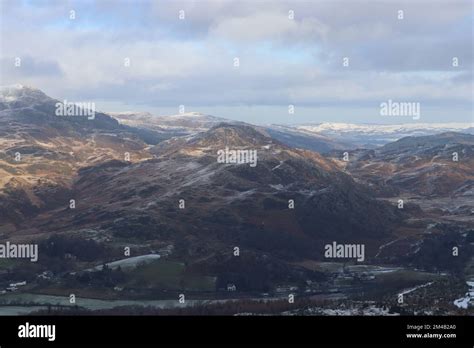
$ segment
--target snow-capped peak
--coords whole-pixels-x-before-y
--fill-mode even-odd
[[[6,103],[19,102],[17,101],[31,103],[47,100],[50,98],[40,90],[32,87],[20,84],[13,84],[15,85],[4,86],[0,86],[0,102]]]
[[[297,127],[297,128],[319,133],[338,132],[378,133],[392,133],[421,131],[438,130],[446,131],[450,130],[453,131],[458,131],[472,127],[473,127],[473,124],[456,122],[458,123],[417,123],[395,124],[362,124],[340,123],[323,123],[315,125],[302,125]]]
[[[187,113],[182,113],[174,115],[167,116],[170,117],[187,117],[185,118],[192,117],[205,117],[210,116],[199,112],[185,112]]]
[[[448,132],[470,133],[474,134],[474,125],[471,123],[451,122],[453,123],[417,123],[395,124],[362,124],[340,123],[325,123],[294,126],[296,130],[325,136],[339,141],[350,142],[359,146],[376,146],[385,144],[409,136],[420,136],[431,135]]]

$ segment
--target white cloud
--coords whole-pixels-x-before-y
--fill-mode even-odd
[[[351,3],[345,0],[343,8],[331,2],[275,2],[273,7],[266,2],[234,1],[190,2],[139,2],[136,9],[129,2],[117,3],[98,2],[93,6],[81,7],[81,3],[72,2],[81,18],[88,18],[88,22],[62,23],[67,6],[43,6],[38,11],[11,3],[7,12],[3,13],[1,69],[3,83],[10,84],[19,82],[36,86],[59,98],[95,98],[155,106],[187,104],[200,105],[284,105],[289,102],[316,106],[322,103],[338,103],[355,107],[376,103],[387,98],[442,103],[448,112],[452,103],[472,105],[472,73],[472,43],[466,22],[469,17],[472,23],[472,9],[455,1],[453,5],[418,1],[406,3],[406,22],[400,24],[394,16],[397,6],[385,2],[369,7],[362,1]],[[13,66],[13,57],[27,57],[22,75]],[[460,57],[461,66],[454,70],[450,65],[452,56]],[[186,21],[179,21],[177,17],[179,9],[186,9]],[[341,63],[344,56],[350,56],[351,67],[345,69]],[[237,70],[232,65],[234,56],[240,57],[241,65]],[[295,10],[295,20],[288,19],[289,8]],[[124,60],[127,56],[132,64],[124,68]],[[16,15],[15,21],[5,16]]]
[[[212,38],[224,39],[244,43],[269,40],[278,42],[282,41],[287,43],[291,41],[296,42],[301,40],[305,41],[309,40],[318,41],[324,38],[328,29],[320,22],[315,18],[306,18],[300,21],[289,18],[288,13],[264,12],[252,14],[244,17],[235,17],[219,20],[211,26],[209,36]]]

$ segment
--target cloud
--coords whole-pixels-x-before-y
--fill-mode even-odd
[[[15,57],[0,57],[0,64],[1,68],[0,73],[1,76],[7,76],[11,78],[45,77],[58,77],[63,74],[59,65],[58,62],[51,60],[43,60],[40,58],[36,58],[29,56],[19,56]]]
[[[227,19],[221,19],[211,26],[209,32],[209,37],[217,39],[235,41],[245,44],[264,41],[274,41],[289,44],[301,41],[319,41],[324,38],[327,28],[315,18],[306,18],[300,21],[296,21],[289,18],[289,13],[256,13],[243,17],[235,17]]]
[[[88,1],[3,2],[1,42],[2,81],[7,84],[19,82],[36,86],[58,98],[99,99],[151,106],[200,105],[284,105],[290,103],[308,106],[344,104],[348,111],[361,105],[373,105],[389,98],[421,101],[435,104],[448,112],[452,104],[472,106],[472,8],[463,2],[431,2],[423,1],[374,3],[362,1],[311,2],[191,1]],[[12,57],[24,57],[22,70],[11,68]],[[68,19],[69,9],[75,9],[77,17],[74,21]],[[459,67],[452,67],[452,57],[459,57]],[[342,65],[343,57],[350,57],[349,68]],[[240,58],[240,68],[233,67],[234,57]],[[404,20],[398,20],[397,14],[401,8],[404,12]],[[178,19],[180,9],[185,10],[185,20]],[[294,11],[294,19],[287,18],[290,10]],[[131,61],[128,67],[123,64],[127,57]]]

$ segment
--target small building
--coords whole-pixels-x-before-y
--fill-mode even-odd
[[[236,287],[235,284],[227,284],[227,291],[233,292],[236,291]]]
[[[161,248],[158,250],[158,254],[163,255],[161,256],[166,257],[172,254],[174,249],[174,245],[168,245],[165,247]]]
[[[298,291],[298,287],[297,286],[283,285],[279,285],[281,286],[276,286],[275,291],[277,293],[281,294],[286,293],[290,293],[296,291]]]
[[[53,277],[53,273],[50,271],[46,271],[42,272],[39,276],[38,274],[38,278],[42,279],[47,280],[51,279]]]

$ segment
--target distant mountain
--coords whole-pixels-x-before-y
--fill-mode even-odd
[[[406,137],[373,150],[359,150],[349,153],[349,162],[342,162],[346,170],[359,179],[367,182],[390,195],[396,195],[402,192],[430,196],[460,195],[467,196],[474,196],[474,135],[451,132],[436,135],[415,137]],[[342,159],[342,152],[334,152],[332,156]]]
[[[61,103],[64,101],[59,101],[49,97],[41,91],[31,87],[20,85],[11,86],[0,87],[0,122],[5,125],[8,122],[36,125],[42,127],[48,127],[51,131],[60,132],[63,134],[70,132],[89,132],[94,129],[107,130],[116,130],[120,129],[119,123],[111,117],[101,112],[95,112],[94,119],[83,116],[56,116],[56,103]]]
[[[145,112],[113,112],[108,113],[118,120],[123,124],[143,129],[150,129],[161,133],[165,137],[170,138],[176,136],[188,135],[206,131],[215,126],[221,123],[236,124],[245,124],[245,123],[195,112],[166,116],[158,116]],[[347,148],[353,146],[349,143],[340,141],[336,141],[326,136],[313,132],[282,125],[273,125],[261,126],[251,125],[255,128],[266,132],[272,137],[289,146],[299,148],[306,149],[323,153],[331,150]]]
[[[431,135],[453,131],[474,134],[474,125],[469,123],[421,123],[390,125],[364,124],[336,123],[321,123],[306,125],[279,125],[275,124],[258,126],[253,124],[253,127],[264,130],[275,139],[289,146],[324,153],[334,150],[346,150],[358,148],[374,148],[408,136],[416,136]],[[195,112],[166,116],[159,116],[144,112],[111,112],[110,114],[122,124],[145,130],[152,130],[161,134],[160,140],[168,139],[173,137],[193,134],[206,131],[221,123],[243,124],[245,123]]]
[[[408,136],[419,136],[432,135],[447,132],[458,132],[474,134],[474,123],[413,123],[390,125],[364,124],[336,123],[322,123],[313,125],[303,125],[293,126],[296,130],[308,133],[312,133],[327,137],[334,141],[338,141],[358,147],[374,147],[386,144]]]
[[[41,209],[48,208],[65,199],[78,169],[116,159],[124,160],[128,153],[132,162],[151,157],[147,150],[148,146],[140,136],[139,132],[131,128],[122,126],[113,118],[97,111],[93,119],[81,116],[56,116],[56,101],[37,89],[20,85],[0,87],[0,220],[16,223],[28,215],[36,213]]]
[[[0,87],[0,111],[8,109],[28,108],[34,105],[50,102],[56,102],[51,98],[49,97],[41,91],[37,89],[19,84],[15,85],[9,86],[4,86]]]
[[[194,112],[165,116],[156,116],[146,112],[110,112],[109,114],[124,124],[135,127],[155,130],[161,132],[173,132],[180,135],[191,134],[198,132],[205,131],[222,122],[231,122],[230,120],[200,113]]]
[[[306,149],[322,153],[328,152],[332,150],[352,148],[354,145],[341,139],[342,140],[336,140],[321,133],[314,132],[303,129],[290,126],[280,125],[271,125],[263,128],[274,138],[289,146],[299,148]]]

